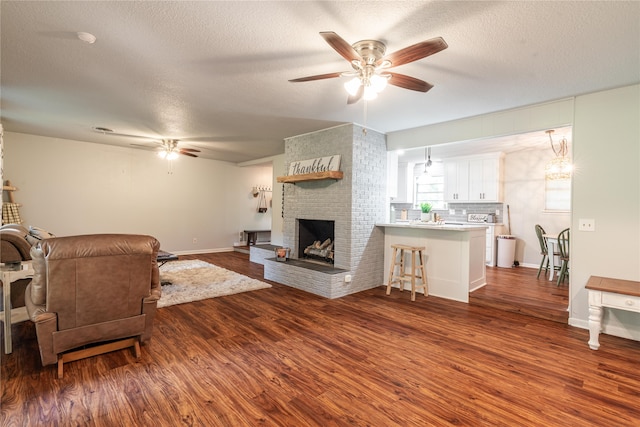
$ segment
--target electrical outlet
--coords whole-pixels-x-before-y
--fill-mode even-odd
[[[455,209],[449,209],[449,214],[451,215],[455,215]]]
[[[192,242],[194,243],[192,244],[197,244],[197,238],[194,237]]]
[[[344,279],[345,283],[350,283],[352,279],[352,276],[350,275],[345,275]]]
[[[591,232],[595,231],[595,220],[593,219],[581,219],[583,218],[579,219],[579,228],[578,226],[579,231],[587,231]]]
[[[495,212],[496,216],[499,216],[500,214],[500,210],[498,209],[497,208]]]
[[[244,233],[243,231],[239,231],[239,241],[243,241],[244,239]]]
[[[466,209],[463,209],[462,212],[463,215],[466,215],[467,213]]]

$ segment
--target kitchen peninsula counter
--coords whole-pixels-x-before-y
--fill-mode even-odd
[[[486,248],[486,231],[487,225],[460,224],[410,223],[381,223],[375,225],[384,229],[385,239],[384,257],[385,269],[385,286],[388,279],[392,253],[391,244],[400,244],[420,246],[426,247],[424,251],[429,289],[429,295],[445,298],[468,303],[469,293],[485,285],[486,279],[485,252]]]

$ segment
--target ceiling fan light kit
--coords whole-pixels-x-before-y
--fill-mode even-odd
[[[174,160],[178,158],[178,153],[174,151],[167,151],[166,149],[162,149],[164,150],[158,152],[158,157],[162,158],[160,159]]]
[[[389,84],[415,91],[426,92],[432,88],[431,84],[413,77],[387,71],[388,69],[419,60],[449,47],[443,39],[439,37],[418,43],[385,56],[386,50],[385,44],[376,40],[362,40],[351,45],[334,32],[321,32],[320,34],[331,47],[350,63],[354,71],[338,72],[293,79],[289,82],[301,82],[341,77],[353,77],[344,86],[349,95],[348,104],[355,103],[361,99],[372,100]]]
[[[164,139],[161,141],[162,147],[161,151],[158,154],[158,156],[164,159],[172,160],[177,159],[180,154],[192,157],[199,157],[192,153],[196,152],[200,152],[200,150],[187,148],[182,148],[178,147],[178,139]]]

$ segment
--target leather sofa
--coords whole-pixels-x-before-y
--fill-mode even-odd
[[[25,261],[31,259],[30,254],[31,244],[27,241],[26,237],[29,233],[29,229],[19,224],[8,224],[0,227],[0,261],[3,263],[13,263]]]
[[[5,263],[18,263],[31,260],[30,251],[32,246],[25,237],[29,234],[28,228],[19,224],[8,224],[0,227],[0,262]],[[26,287],[29,283],[31,279],[22,279],[12,283],[11,294],[12,308],[24,306],[24,292]],[[3,309],[3,302],[0,298],[0,309]]]
[[[29,318],[34,322],[41,359],[43,366],[58,363],[58,377],[62,377],[63,363],[123,348],[134,347],[137,358],[140,354],[139,344],[148,342],[151,338],[157,303],[161,295],[157,255],[161,243],[151,236],[119,234],[98,234],[45,239],[32,248],[30,254],[33,262],[34,276],[25,293],[25,301]]]

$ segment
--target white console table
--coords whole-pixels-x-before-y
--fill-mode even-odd
[[[2,265],[1,270],[1,275],[3,287],[3,310],[0,314],[0,319],[4,324],[4,340],[5,354],[12,354],[12,344],[11,325],[28,320],[28,315],[25,307],[15,308],[11,309],[11,283],[21,279],[33,277],[34,272],[31,262],[23,262],[17,270],[8,266]]]
[[[596,350],[600,347],[599,340],[599,335],[602,329],[603,307],[612,308],[640,313],[640,282],[624,280],[595,276],[591,276],[588,281],[586,287],[589,294],[589,316],[588,320],[590,335],[588,343],[591,350]]]

